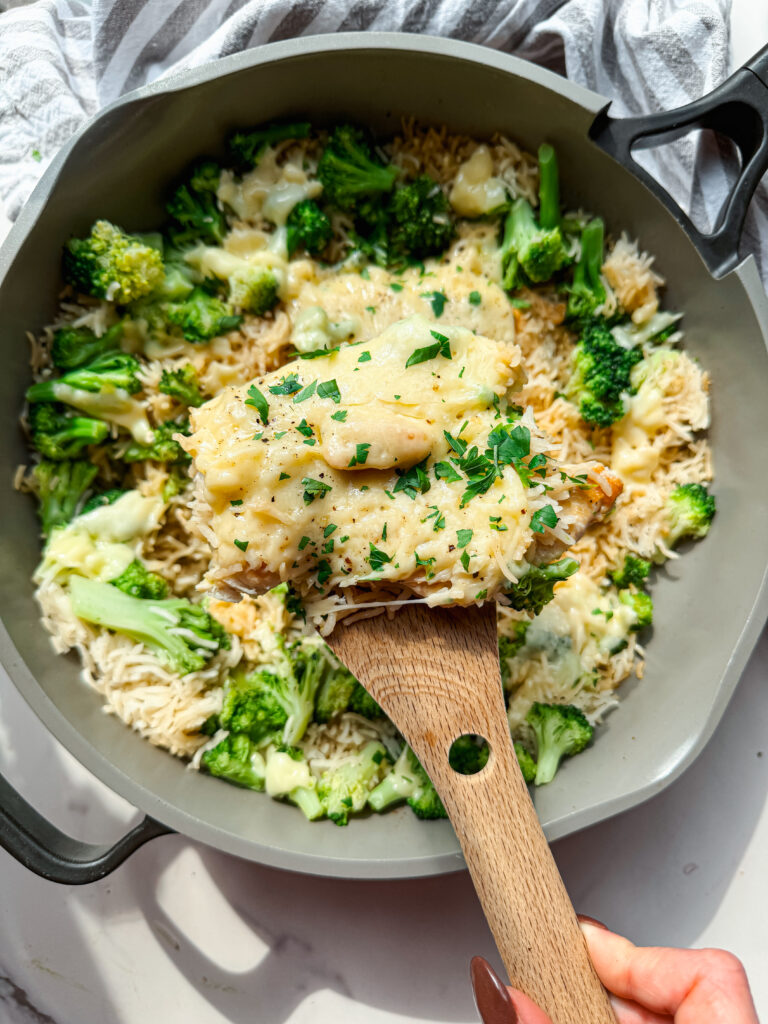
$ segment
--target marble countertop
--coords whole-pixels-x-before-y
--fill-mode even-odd
[[[177,835],[151,841],[108,878],[87,887],[63,888],[35,877],[0,849],[0,1024],[190,1024],[467,1024],[476,1020],[468,979],[469,957],[482,953],[499,966],[492,941],[466,873],[412,881],[366,882],[312,878],[268,869],[217,852]],[[647,804],[554,844],[554,853],[575,906],[639,943],[726,947],[746,964],[759,1014],[768,1018],[768,801],[768,702],[764,691],[768,667],[768,631],[758,645],[712,742],[681,779]],[[91,843],[115,841],[137,817],[137,812],[86,772],[46,731],[0,669],[0,772],[55,825]],[[750,0],[735,0],[732,18],[733,65],[743,62],[768,35],[768,10],[757,12]]]

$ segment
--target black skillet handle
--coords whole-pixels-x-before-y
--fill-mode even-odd
[[[30,806],[0,774],[0,845],[28,869],[50,881],[71,885],[91,883],[102,878],[114,870],[138,848],[150,839],[173,831],[148,816],[112,846],[88,844],[74,839],[57,829]]]
[[[630,118],[614,119],[603,110],[596,118],[590,130],[591,139],[644,183],[675,217],[699,251],[713,275],[719,278],[738,263],[738,245],[750,200],[768,165],[768,45],[715,90],[700,99],[671,111]],[[720,213],[717,224],[711,234],[701,233],[671,197],[632,157],[632,148],[648,148],[680,137],[695,128],[712,129],[730,138],[738,148],[741,160],[739,176]]]

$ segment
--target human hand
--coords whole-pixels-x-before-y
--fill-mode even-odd
[[[595,969],[608,992],[619,1024],[759,1024],[743,966],[733,954],[717,949],[692,950],[635,946],[628,940],[611,932],[598,923],[582,918],[580,922]],[[478,1011],[485,1024],[552,1024],[546,1014],[521,992],[504,986],[484,958],[474,957],[471,966],[472,981]]]

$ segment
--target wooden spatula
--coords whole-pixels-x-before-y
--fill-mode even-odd
[[[431,609],[416,604],[402,608],[390,619],[384,614],[345,626],[342,620],[327,640],[337,656],[357,677],[399,729],[423,765],[443,801],[458,838],[482,906],[512,984],[536,1002],[556,1024],[616,1024],[611,1006],[590,962],[577,919],[535,813],[512,746],[500,680],[495,604],[467,609]],[[466,733],[483,736],[491,747],[487,767],[472,777],[454,772],[447,759],[453,740]]]

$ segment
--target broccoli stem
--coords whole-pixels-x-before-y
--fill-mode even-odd
[[[289,800],[295,804],[304,814],[308,820],[312,821],[324,816],[325,812],[324,806],[317,793],[316,790],[301,786],[296,788],[289,793]]]
[[[554,147],[548,143],[544,143],[539,147],[538,156],[540,176],[539,189],[539,223],[543,229],[550,230],[560,226],[559,176],[557,158]]]

